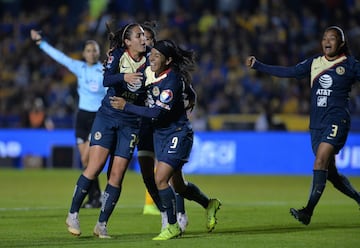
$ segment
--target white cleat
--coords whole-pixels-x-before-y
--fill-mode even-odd
[[[112,237],[108,235],[107,231],[106,222],[97,222],[97,223],[94,228],[93,233],[96,236],[103,239],[111,238]]]
[[[168,219],[166,211],[164,212],[160,212],[161,216],[161,226],[162,224],[161,229],[162,232],[165,228],[166,230],[166,228],[168,224]]]
[[[188,218],[186,214],[187,213],[179,213],[181,212],[177,213],[177,221],[179,225],[182,232],[183,233],[184,233],[188,224]]]
[[[68,230],[72,235],[76,236],[80,236],[81,234],[79,218],[79,214],[76,212],[74,213],[68,213],[68,215],[65,222],[68,227]]]

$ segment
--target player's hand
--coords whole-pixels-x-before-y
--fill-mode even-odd
[[[124,76],[124,80],[129,84],[136,84],[141,83],[141,82],[143,78],[143,74],[139,72],[135,73],[125,73]]]
[[[250,56],[248,57],[247,58],[245,63],[246,65],[247,66],[249,67],[252,68],[256,60],[255,56]]]
[[[111,96],[109,97],[111,106],[116,109],[123,110],[125,106],[126,102],[126,100],[124,98],[115,96]]]
[[[39,31],[37,31],[33,29],[31,29],[30,34],[32,40],[35,41],[37,45],[39,45],[42,39],[42,37]]]

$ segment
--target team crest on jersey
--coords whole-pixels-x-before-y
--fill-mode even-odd
[[[345,72],[345,68],[342,66],[338,66],[336,69],[336,73],[339,75],[343,75]]]
[[[99,140],[103,137],[102,136],[101,132],[97,131],[96,133],[95,131],[94,138],[95,140]]]
[[[158,86],[154,86],[152,90],[152,95],[156,97],[159,96],[160,92],[160,90]]]
[[[160,95],[160,101],[164,103],[169,103],[173,98],[173,92],[171,90],[167,89],[168,90],[163,90]]]

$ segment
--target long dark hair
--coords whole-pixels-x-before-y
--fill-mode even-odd
[[[171,68],[179,73],[181,78],[185,83],[185,87],[184,91],[190,93],[188,95],[189,107],[187,108],[192,110],[196,101],[196,93],[192,86],[192,72],[196,69],[195,58],[195,52],[191,50],[186,50],[177,45],[174,41],[170,40],[161,40],[155,43],[154,48],[163,54],[167,60],[170,56],[172,59],[170,66]]]
[[[110,23],[107,22],[106,25],[107,30],[108,34],[108,39],[110,42],[110,46],[109,50],[111,51],[117,48],[122,48],[126,49],[125,39],[130,39],[130,37],[132,30],[135,26],[141,26],[140,24],[136,23],[131,23],[126,25],[114,32],[111,30]]]
[[[185,50],[178,46],[174,41],[170,40],[161,40],[155,43],[154,48],[163,54],[168,60],[171,56],[172,60],[169,66],[181,74],[186,83],[191,83],[192,77],[191,73],[195,68],[195,55],[194,51],[190,50]]]

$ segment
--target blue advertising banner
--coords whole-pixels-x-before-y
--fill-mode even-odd
[[[308,132],[205,132],[195,134],[193,150],[189,161],[184,167],[184,172],[189,173],[230,174],[234,173],[249,174],[305,175],[312,174],[313,162],[315,158],[311,149],[310,136]],[[360,134],[351,133],[344,148],[337,156],[337,165],[340,171],[348,175],[356,175],[360,176]]]
[[[196,132],[194,139],[193,149],[189,161],[184,167],[184,172],[190,174],[245,174],[300,175],[310,175],[312,171],[314,156],[311,149],[310,140],[310,135],[306,132],[242,132]],[[75,147],[74,130],[56,130],[52,131],[42,130],[18,129],[2,129],[0,132],[0,157],[18,159],[19,163],[16,167],[22,168],[21,159],[22,157],[31,155],[36,156],[41,156],[47,159],[51,156],[52,148],[58,146],[66,146]],[[360,133],[351,133],[344,148],[337,156],[337,165],[340,171],[347,175],[360,176]],[[132,167],[137,171],[139,167],[135,158],[132,163]]]

